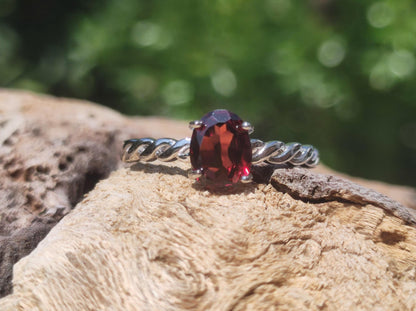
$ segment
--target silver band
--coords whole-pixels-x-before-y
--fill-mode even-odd
[[[189,157],[190,143],[190,138],[186,138],[179,140],[168,138],[155,139],[149,138],[142,138],[138,139],[131,139],[124,142],[122,158],[122,161],[130,163],[133,162],[150,162],[156,160],[168,162],[178,159],[185,159]],[[284,143],[280,141],[274,141],[266,142],[256,139],[251,139],[252,155],[252,163],[256,164],[264,162],[272,164],[290,164],[296,166],[315,167],[319,161],[319,153],[317,149],[310,145],[303,145],[299,143]]]

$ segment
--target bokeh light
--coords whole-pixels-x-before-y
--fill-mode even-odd
[[[211,77],[212,84],[215,91],[220,94],[227,97],[232,95],[235,91],[237,87],[237,82],[236,78],[234,74],[230,69],[226,67],[222,67],[214,72]]]
[[[2,87],[27,89],[59,96],[81,98],[101,103],[126,114],[143,115],[159,115],[184,119],[196,119],[213,108],[228,108],[256,126],[255,136],[267,140],[297,141],[315,145],[320,149],[323,162],[336,169],[350,174],[392,182],[416,185],[415,125],[416,121],[416,13],[414,0],[325,1],[257,0],[203,0],[199,1],[181,0],[170,2],[159,0],[52,1],[4,0],[0,3],[0,82]]]
[[[340,40],[334,39],[330,39],[322,43],[318,51],[318,59],[324,66],[329,67],[333,67],[338,66],[342,62],[345,57],[346,53],[346,49],[344,45]]]
[[[190,102],[193,98],[193,89],[190,83],[186,81],[182,80],[174,80],[166,84],[162,91],[162,95],[165,101],[169,105],[182,105]]]
[[[395,16],[394,11],[394,7],[392,6],[387,2],[379,1],[381,2],[376,2],[372,4],[369,8],[367,12],[367,18],[370,25],[376,28],[381,28],[385,27],[389,25],[393,22]]]

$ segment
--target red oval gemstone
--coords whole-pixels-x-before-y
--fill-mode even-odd
[[[217,184],[237,183],[242,176],[250,175],[252,153],[248,130],[241,129],[242,121],[237,115],[226,110],[213,110],[200,119],[204,124],[199,128],[193,130],[190,148],[190,153],[191,163],[194,170],[201,169],[203,174],[207,179]]]

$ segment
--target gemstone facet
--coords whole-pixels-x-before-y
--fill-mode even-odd
[[[250,175],[252,152],[248,131],[241,126],[243,122],[237,115],[226,110],[214,110],[201,118],[202,126],[194,128],[191,140],[190,149],[190,157],[193,171],[201,170],[207,181],[217,184],[229,185],[233,183],[237,183],[240,179]]]

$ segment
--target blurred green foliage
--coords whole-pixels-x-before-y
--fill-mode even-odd
[[[306,1],[276,0],[104,0],[99,1],[63,0],[0,0],[0,86],[22,88],[63,96],[84,98],[101,103],[128,114],[161,115],[186,119],[194,119],[215,108],[228,108],[256,126],[256,138],[308,142],[320,148],[323,162],[338,170],[361,176],[416,186],[416,4],[414,0],[358,1],[314,0]]]

